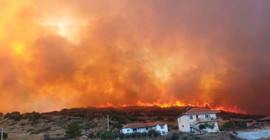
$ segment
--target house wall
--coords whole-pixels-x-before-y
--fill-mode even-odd
[[[160,132],[162,136],[163,135],[164,135],[168,133],[168,128],[167,124],[163,125],[157,125],[155,126],[155,130]]]
[[[189,132],[190,131],[190,127],[191,119],[190,121],[189,116],[185,115],[183,117],[182,115],[179,119],[178,117],[178,123],[179,131],[185,132]]]
[[[196,115],[184,115],[179,118],[178,119],[178,123],[179,131],[186,132],[190,132],[190,124],[195,123],[193,122],[197,121],[197,118],[202,119],[207,119],[206,116],[207,115],[209,115],[209,118],[213,118],[216,119],[216,114],[200,114]],[[211,132],[215,132],[219,131],[217,122],[215,122],[214,129],[210,129],[210,128],[205,129],[206,131]],[[198,123],[197,127],[197,129],[199,125]],[[192,119],[189,117],[192,116]]]
[[[141,128],[136,128],[136,130],[135,132],[133,128],[124,128],[120,131],[125,134],[134,133],[136,132],[141,133],[146,132],[146,134],[149,130],[154,129],[157,131],[158,131],[162,134],[161,135],[167,134],[168,132],[168,128],[167,124],[163,125],[157,125],[153,127],[145,128],[147,127]]]
[[[131,133],[133,133],[133,129],[129,128],[123,128],[122,131],[122,133],[126,134]]]
[[[216,119],[216,114],[201,114],[197,116],[199,117],[198,118],[202,119],[206,118],[206,115],[209,115],[210,118],[212,118]],[[194,116],[196,116],[195,114]]]

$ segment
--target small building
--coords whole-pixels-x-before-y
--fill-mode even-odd
[[[219,131],[218,124],[217,122],[222,120],[216,117],[216,113],[219,113],[220,111],[213,110],[206,108],[201,108],[197,107],[195,108],[191,108],[181,116],[178,119],[178,126],[180,131],[185,132],[205,133],[213,132],[217,132]]]
[[[160,122],[154,122],[152,123],[140,123],[128,124],[123,127],[121,131],[122,133],[126,134],[138,132],[139,133],[144,133],[144,132],[148,133],[149,130],[153,129],[157,131],[158,133],[159,131],[161,135],[164,135],[168,133],[168,127],[166,123]]]
[[[267,116],[263,118],[257,121],[259,122],[259,123],[263,125],[270,125],[270,116]]]

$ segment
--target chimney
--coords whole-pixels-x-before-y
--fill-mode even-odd
[[[188,110],[192,108],[192,105],[189,104],[186,110]]]

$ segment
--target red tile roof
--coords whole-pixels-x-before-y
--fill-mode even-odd
[[[192,108],[188,110],[185,114],[187,115],[196,114],[206,114],[215,113],[219,113],[220,111],[208,109],[209,108],[203,108],[195,107],[197,108]]]
[[[266,117],[261,119],[261,120],[266,121],[266,120],[270,120],[270,116],[268,116]]]
[[[123,127],[124,128],[140,128],[149,127],[153,127],[157,125],[164,125],[167,123],[159,122],[154,122],[150,123],[138,123],[128,124]]]

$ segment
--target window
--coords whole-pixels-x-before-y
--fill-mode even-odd
[[[205,118],[209,118],[211,117],[207,114],[206,113]]]
[[[127,129],[127,132],[131,131],[129,130],[131,129]]]
[[[164,129],[164,125],[161,125],[161,129]]]
[[[181,126],[184,127],[184,125]]]
[[[135,132],[138,130],[135,128],[132,130]]]
[[[188,117],[191,119],[189,120],[193,120],[193,116]]]

